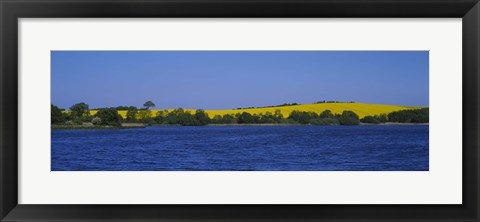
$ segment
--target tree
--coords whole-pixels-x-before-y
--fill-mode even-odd
[[[184,111],[181,107],[170,112],[166,115],[166,122],[169,124],[180,124],[179,121],[179,116],[184,113]]]
[[[176,114],[172,112],[171,112],[167,114],[166,119],[166,123],[171,124],[178,124],[178,119]]]
[[[64,115],[63,115],[61,110],[56,106],[52,104],[51,107],[51,124],[60,124],[65,122]]]
[[[62,112],[62,115],[65,122],[70,121],[74,120],[73,119],[72,115],[70,114],[72,113]]]
[[[288,118],[291,119],[292,119],[299,123],[304,124],[308,124],[311,119],[318,118],[318,114],[314,112],[308,112],[295,110],[291,112]]]
[[[259,121],[261,122],[259,123],[275,123],[277,120],[275,116],[270,112],[266,112],[265,114],[260,113],[259,117],[260,117]]]
[[[71,112],[73,117],[76,118],[84,116],[86,116],[90,115],[89,109],[89,105],[83,102],[79,103],[78,103],[71,106],[70,109]]]
[[[334,116],[330,110],[326,110],[322,112],[319,117],[322,118],[333,118]]]
[[[139,120],[144,123],[149,123],[151,119],[152,115],[151,111],[147,109],[140,109],[138,112],[138,120]]]
[[[168,110],[162,111],[164,110],[161,110],[157,112],[155,117],[152,119],[158,124],[163,124],[166,120],[166,118],[168,114]]]
[[[386,114],[382,114],[378,115],[373,116],[382,123],[384,123],[388,121],[388,118]]]
[[[222,119],[223,120],[221,115],[215,115],[211,121],[212,123],[219,124],[223,123]]]
[[[198,125],[204,126],[210,123],[210,119],[208,115],[204,110],[200,109],[197,109],[195,113],[195,118],[198,122]]]
[[[242,113],[238,116],[238,122],[239,124],[248,123],[254,123],[254,121],[253,117],[250,113],[244,112]]]
[[[131,107],[123,106],[118,106],[114,109],[121,110],[127,110]]]
[[[429,108],[421,108],[423,109],[405,110],[397,111],[389,113],[388,116],[388,121],[392,122],[413,123],[428,123],[429,121]]]
[[[229,114],[225,114],[224,116],[223,114],[222,121],[222,122],[227,124],[232,123],[236,123],[237,121],[235,117],[233,115]]]
[[[282,115],[281,110],[277,109],[276,108],[274,115],[276,119],[277,123],[278,122],[282,119],[283,119],[283,113]]]
[[[101,121],[100,122],[101,125],[107,125],[120,126],[121,124],[122,117],[118,114],[118,111],[114,108],[108,108],[100,110],[93,116],[100,118]]]
[[[359,125],[360,121],[359,120],[359,116],[355,113],[353,111],[345,110],[345,112],[344,110],[340,116],[338,116],[338,119],[341,125]]]
[[[181,113],[179,113],[177,118],[178,120],[178,124],[182,125],[183,126],[192,126],[199,125],[197,120],[194,115],[192,115],[190,111],[185,111]]]
[[[129,121],[135,121],[137,119],[138,111],[136,107],[129,107],[127,112],[126,115],[126,120]]]
[[[359,120],[363,123],[379,124],[380,122],[381,121],[377,119],[376,116],[366,116],[361,119]]]
[[[148,101],[144,103],[143,106],[147,109],[152,108],[150,107],[155,107],[155,105],[152,101]]]

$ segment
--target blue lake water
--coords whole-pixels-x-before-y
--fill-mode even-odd
[[[363,126],[222,126],[188,127],[184,126],[174,127],[149,127],[141,129],[106,130],[52,130],[51,169],[55,171],[422,171],[429,170],[429,125],[389,126]]]

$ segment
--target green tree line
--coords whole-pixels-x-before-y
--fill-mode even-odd
[[[179,108],[171,111],[165,110],[160,110],[154,114],[149,108],[156,106],[153,102],[147,101],[141,109],[134,106],[124,106],[104,108],[100,108],[94,115],[90,115],[89,105],[83,102],[72,105],[69,112],[62,112],[63,110],[54,105],[51,105],[51,124],[82,124],[86,122],[98,125],[105,125],[120,126],[122,122],[152,124],[164,124],[188,126],[202,126],[210,124],[284,124],[319,125],[358,125],[362,123],[376,124],[388,122],[413,123],[428,123],[428,108],[397,111],[391,113],[371,116],[366,116],[360,119],[355,112],[346,110],[339,114],[334,114],[330,110],[326,110],[320,113],[294,110],[285,117],[280,110],[276,110],[274,113],[268,112],[257,114],[251,114],[247,112],[243,112],[234,114],[216,115],[210,118],[204,110],[200,109],[193,112]],[[118,113],[119,110],[127,110],[126,117],[124,120]]]

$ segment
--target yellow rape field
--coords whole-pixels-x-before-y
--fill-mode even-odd
[[[216,115],[234,114],[238,113],[247,112],[251,114],[257,114],[269,112],[273,114],[276,110],[280,110],[284,117],[288,117],[291,112],[295,110],[320,113],[326,110],[330,110],[335,114],[341,114],[343,111],[348,110],[355,112],[361,118],[370,115],[387,114],[394,111],[423,108],[418,106],[405,106],[391,105],[375,104],[353,103],[322,103],[318,104],[307,104],[287,106],[276,107],[260,108],[244,109],[224,110],[205,110],[208,114],[211,119]],[[119,111],[119,114],[125,119],[127,111]],[[152,116],[155,116],[159,110],[152,110]],[[92,109],[89,114],[94,115],[97,111]],[[193,113],[196,111],[191,109],[184,109]],[[167,111],[171,111],[174,109],[170,109]]]

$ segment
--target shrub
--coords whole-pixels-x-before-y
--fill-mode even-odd
[[[364,118],[360,119],[360,122],[365,123],[378,124],[380,123],[380,119],[379,121],[376,117],[372,116],[365,116]]]
[[[277,118],[274,115],[273,116],[271,112],[267,112],[264,114],[260,114],[259,117],[260,117],[259,119],[259,123],[273,123],[277,122]]]
[[[101,118],[97,117],[94,117],[91,122],[92,124],[97,125],[101,124],[102,121]]]
[[[144,123],[148,123],[152,121],[152,112],[150,110],[146,109],[141,109],[138,111],[137,118],[137,119]]]
[[[276,122],[279,122],[282,118],[283,120],[283,113],[282,115],[281,110],[277,109],[276,109],[274,115],[275,119],[276,117]]]
[[[92,116],[83,116],[81,117],[80,118],[81,122],[91,122],[92,121],[94,117]]]
[[[252,115],[250,113],[244,112],[242,113],[238,116],[238,122],[239,124],[248,123],[254,123],[254,119]]]
[[[330,110],[326,110],[322,112],[319,117],[322,118],[334,118],[334,115],[333,114]]]
[[[222,120],[222,116],[220,115],[215,115],[213,119],[212,118],[211,122],[217,124],[223,123]]]
[[[126,120],[131,122],[136,120],[137,118],[138,113],[138,109],[135,107],[129,107],[127,112],[126,115]]]
[[[81,119],[79,118],[77,118],[73,120],[74,125],[82,125],[83,123]]]
[[[89,109],[89,105],[83,102],[75,104],[70,107],[71,114],[75,117],[79,117],[86,116],[90,115]]]
[[[169,124],[178,124],[178,121],[177,114],[173,112],[171,112],[167,114],[166,118],[166,122]]]
[[[70,114],[72,113],[66,112],[62,112],[62,114],[64,121],[74,120],[72,119],[74,119],[72,115]]]
[[[318,114],[313,112],[309,112],[301,111],[293,110],[295,111],[292,111],[288,118],[291,119],[292,119],[299,123],[304,124],[308,124],[310,120],[311,119],[318,118]]]
[[[51,105],[51,124],[60,124],[65,122],[65,120],[64,116],[62,112],[57,106],[53,105]]]
[[[379,122],[384,123],[388,121],[387,115],[385,114],[382,114],[378,115],[374,115],[374,116]]]
[[[288,124],[300,124],[298,122],[292,119],[283,119],[279,121],[281,122],[279,123]]]
[[[177,118],[177,123],[182,125],[185,126],[193,126],[198,125],[198,121],[196,119],[194,115],[193,115],[188,111],[187,111],[179,114]]]
[[[162,124],[166,123],[167,120],[168,110],[161,110],[156,112],[155,117],[151,118],[152,119],[152,123]]]
[[[201,109],[197,109],[194,115],[196,120],[196,124],[199,125],[203,126],[209,124],[210,122],[210,118],[209,118],[207,113],[203,110]]]
[[[341,115],[337,116],[337,118],[339,121],[341,125],[359,125],[360,122],[359,119],[358,115],[352,111],[344,110]]]
[[[421,108],[423,109],[408,110],[404,110],[393,112],[388,114],[388,121],[392,122],[411,123],[428,123],[429,121],[429,108]]]
[[[237,123],[237,120],[233,115],[229,114],[225,114],[224,116],[223,114],[222,121],[222,122],[227,124],[232,123]]]
[[[95,114],[95,117],[97,117],[101,119],[101,125],[109,125],[120,126],[121,124],[122,117],[118,114],[118,111],[114,108],[108,108],[100,110]]]

